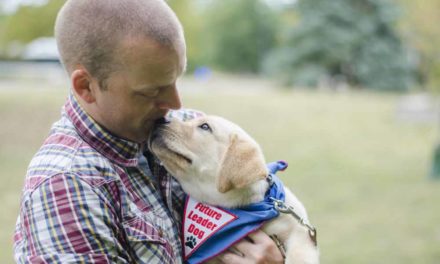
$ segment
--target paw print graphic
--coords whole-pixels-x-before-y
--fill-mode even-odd
[[[185,245],[191,248],[192,249],[196,246],[197,242],[196,243],[196,238],[192,236],[188,237],[186,239]]]

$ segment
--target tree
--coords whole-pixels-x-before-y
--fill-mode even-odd
[[[341,80],[355,86],[386,90],[406,90],[414,85],[416,65],[413,52],[403,43],[395,28],[399,14],[397,8],[386,0],[299,0],[296,8],[300,18],[298,24],[290,29],[284,43],[267,58],[265,65],[266,72],[281,79],[287,84],[315,87],[322,79]]]
[[[401,30],[406,38],[419,51],[420,57],[420,66],[422,78],[422,85],[432,91],[440,92],[440,29],[438,25],[440,24],[440,1],[436,0],[419,0],[415,1],[411,0],[398,0],[404,8],[404,19],[401,20]]]
[[[61,0],[50,0],[46,5],[38,6],[21,6],[16,13],[8,16],[4,18],[2,24],[4,25],[0,28],[1,34],[0,44],[4,49],[10,42],[19,42],[25,44],[37,38],[47,36],[53,36],[54,24],[58,10],[59,10],[65,1]]]
[[[209,61],[220,69],[228,71],[247,72],[256,73],[260,71],[261,62],[266,55],[273,46],[275,41],[276,21],[274,11],[263,2],[258,0],[224,0],[220,1],[214,1],[208,7],[206,27],[206,37],[209,41],[206,46],[206,53]]]
[[[177,15],[182,24],[184,29],[187,48],[188,70],[192,71],[199,66],[206,63],[205,53],[203,52],[206,41],[204,37],[205,24],[202,22],[206,19],[203,15],[201,7],[193,0],[169,0],[168,3],[173,10]]]

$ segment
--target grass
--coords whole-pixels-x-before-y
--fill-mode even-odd
[[[398,122],[395,117],[395,109],[399,96],[359,92],[352,92],[339,94],[324,92],[269,90],[260,89],[256,92],[246,89],[240,91],[212,89],[195,89],[199,92],[188,92],[187,85],[206,85],[190,81],[183,81],[183,99],[185,106],[226,117],[239,124],[261,143],[268,161],[280,159],[289,161],[288,171],[278,174],[306,205],[312,222],[318,227],[318,236],[322,257],[322,263],[401,263],[438,263],[440,259],[440,210],[440,182],[430,181],[427,177],[430,167],[431,156],[437,135],[434,124],[415,124]],[[20,195],[27,164],[44,139],[52,122],[57,119],[66,94],[64,90],[0,90],[0,180],[0,200],[3,206],[4,213],[0,215],[0,263],[12,263],[12,244],[11,239],[18,210]],[[237,87],[235,82],[229,82],[230,87]]]

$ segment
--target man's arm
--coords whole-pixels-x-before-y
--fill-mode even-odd
[[[23,202],[20,214],[20,227],[22,236],[20,241],[16,241],[16,250],[15,255],[17,263],[128,263],[128,257],[116,234],[118,229],[116,225],[118,216],[113,207],[87,183],[77,177],[69,175],[58,175],[52,177],[44,182],[27,197]]]

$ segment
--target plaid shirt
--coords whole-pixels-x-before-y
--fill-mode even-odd
[[[52,128],[50,134],[29,165],[22,197],[20,213],[16,226],[14,238],[15,260],[20,263],[182,263],[182,247],[180,239],[181,209],[184,194],[177,182],[147,152],[143,153],[142,145],[116,137],[101,127],[84,112],[74,97],[70,96],[63,109],[62,117]],[[184,119],[189,119],[200,114],[192,111],[175,111],[170,115]]]

